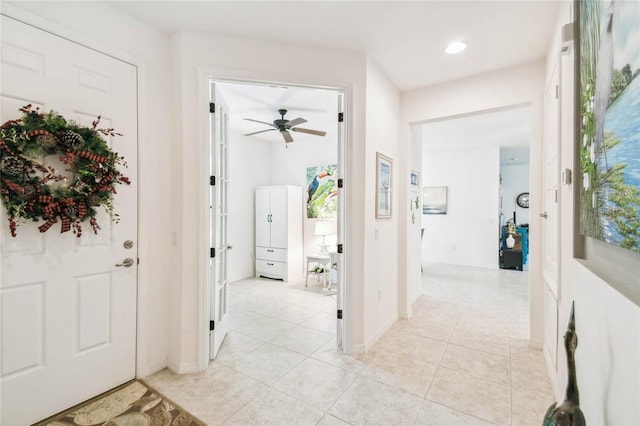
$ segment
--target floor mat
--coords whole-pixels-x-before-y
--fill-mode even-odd
[[[94,425],[117,426],[186,426],[191,425],[204,426],[202,422],[145,384],[136,380],[107,393],[99,396],[42,422],[36,425],[66,426],[73,425],[89,426]]]

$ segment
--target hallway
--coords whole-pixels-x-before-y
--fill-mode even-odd
[[[539,425],[546,409],[554,400],[541,351],[528,348],[526,341],[528,326],[528,274],[516,271],[429,264],[424,264],[423,294],[414,306],[414,316],[410,321],[399,320],[367,354],[343,356],[335,348],[335,298],[323,296],[316,283],[305,290],[303,284],[292,284],[256,279],[242,280],[231,285],[230,302],[233,306],[231,329],[218,356],[206,372],[180,375],[164,370],[146,379],[148,383],[208,424],[338,425],[342,424],[423,425]]]

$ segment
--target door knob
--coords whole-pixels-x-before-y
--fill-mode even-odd
[[[547,219],[548,215],[548,214],[545,210],[545,212],[540,213],[540,217],[543,217],[541,218]]]
[[[230,250],[234,247],[232,245],[227,245],[227,250]]]
[[[127,258],[122,261],[124,262],[114,265],[117,267],[130,267],[134,264],[134,260],[131,258]]]

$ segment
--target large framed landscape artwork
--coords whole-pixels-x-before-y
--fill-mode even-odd
[[[579,20],[580,130],[579,149],[582,184],[580,191],[580,230],[583,235],[599,239],[635,252],[640,252],[640,1],[629,1],[579,0]]]

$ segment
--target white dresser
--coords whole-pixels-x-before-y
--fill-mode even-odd
[[[280,279],[287,281],[303,279],[303,217],[302,188],[295,186],[265,186],[255,188],[255,201],[256,211],[255,215],[256,269],[256,276]]]

